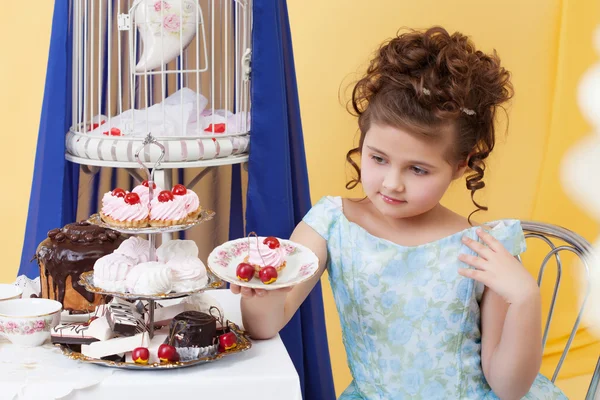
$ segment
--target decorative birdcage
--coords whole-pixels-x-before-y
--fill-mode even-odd
[[[163,163],[174,168],[231,164],[247,160],[250,126],[250,72],[252,9],[251,0],[77,0],[73,4],[72,125],[66,137],[67,158],[81,164],[120,167],[135,166],[135,153],[149,133],[166,147],[166,154]],[[142,156],[143,161],[154,162],[160,155],[158,151],[147,151]]]

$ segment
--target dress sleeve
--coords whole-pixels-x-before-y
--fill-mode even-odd
[[[303,218],[303,222],[310,226],[312,228],[321,236],[326,240],[329,240],[330,228],[340,215],[342,212],[341,198],[337,197],[323,197],[315,204]]]
[[[491,225],[487,225],[487,231],[494,237],[514,256],[516,256],[522,253],[526,250],[526,245],[524,233],[519,220],[501,220]]]

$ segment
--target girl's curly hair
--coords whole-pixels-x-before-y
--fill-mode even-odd
[[[485,160],[493,149],[495,142],[495,118],[497,110],[513,95],[510,73],[500,65],[500,60],[495,51],[491,54],[486,54],[476,49],[467,36],[457,32],[451,35],[442,27],[433,27],[423,32],[412,30],[399,34],[382,45],[370,63],[365,76],[357,82],[352,91],[351,112],[358,117],[360,133],[359,146],[348,151],[346,159],[358,174],[345,185],[349,189],[356,187],[361,180],[361,169],[352,157],[360,154],[366,133],[372,122],[404,129],[412,133],[428,138],[435,138],[450,132],[455,135],[448,161],[455,162],[466,161],[471,173],[466,176],[466,186],[471,192],[471,198],[477,208],[469,217],[479,210],[488,210],[474,200],[475,192],[484,187]]]

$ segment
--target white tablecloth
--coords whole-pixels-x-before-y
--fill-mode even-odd
[[[252,348],[243,353],[232,355],[214,362],[178,370],[144,371],[116,370],[95,386],[76,390],[62,399],[69,400],[114,400],[132,398],[148,400],[153,399],[212,399],[277,400],[302,400],[298,375],[279,336],[265,341],[254,341]],[[241,326],[241,317],[238,297],[227,290],[216,290],[208,292],[223,306],[227,318]],[[92,366],[103,374],[108,367]],[[36,399],[45,399],[42,392]]]

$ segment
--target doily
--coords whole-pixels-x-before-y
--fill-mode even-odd
[[[58,399],[68,395],[74,390],[81,389],[95,385],[101,382],[114,371],[108,368],[99,368],[94,365],[87,365],[70,359],[64,356],[59,348],[49,344],[38,347],[28,348],[13,345],[8,340],[0,338],[0,384],[1,389],[0,400],[25,400]]]

